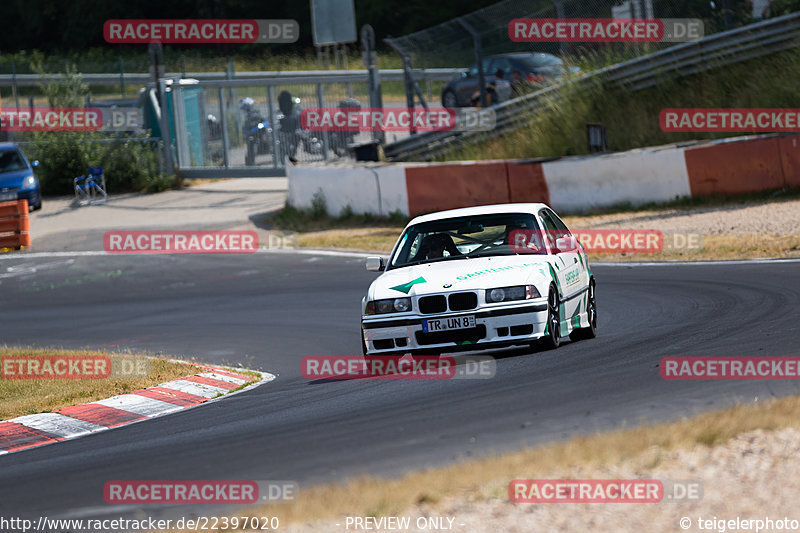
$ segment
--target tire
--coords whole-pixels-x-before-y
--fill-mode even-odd
[[[245,166],[252,166],[255,164],[256,154],[255,156],[256,149],[254,146],[252,141],[248,140],[247,143],[247,148],[245,160]]]
[[[458,107],[457,97],[453,91],[448,89],[442,95],[442,101],[443,107],[448,108],[453,108]]]
[[[557,349],[560,345],[560,326],[559,305],[558,294],[554,286],[551,285],[548,298],[548,326],[547,324],[548,335],[541,339],[541,346],[545,349]]]
[[[574,341],[595,338],[597,335],[597,315],[595,289],[595,283],[592,277],[589,284],[589,292],[587,308],[589,323],[589,327],[575,330],[570,334],[570,339]]]

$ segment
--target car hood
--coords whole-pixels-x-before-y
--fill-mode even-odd
[[[411,266],[391,270],[384,273],[375,280],[369,288],[368,299],[398,298],[405,295],[412,296],[454,291],[482,289],[515,285],[533,284],[540,288],[549,282],[547,255],[515,255],[513,256],[497,256],[466,259],[457,259]]]
[[[23,169],[23,170],[0,173],[0,189],[5,188],[17,188],[22,186],[24,178],[32,174],[32,172],[28,169]]]

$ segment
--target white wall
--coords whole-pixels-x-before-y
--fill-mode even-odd
[[[551,205],[556,209],[576,211],[628,202],[637,205],[653,202],[663,202],[691,194],[683,149],[671,147],[663,149],[644,149],[615,154],[572,157],[546,163],[542,165],[549,192]]]
[[[355,213],[369,213],[386,215],[391,212],[399,210],[408,215],[408,200],[404,167],[400,165],[390,165],[379,167],[361,167],[355,168],[333,167],[305,167],[287,165],[287,176],[289,187],[289,204],[298,208],[310,208],[314,193],[321,190],[325,197],[329,213],[334,216],[339,214],[344,207],[349,205]]]

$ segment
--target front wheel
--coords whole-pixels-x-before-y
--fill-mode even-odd
[[[579,340],[595,338],[597,335],[597,314],[595,290],[595,283],[593,277],[590,281],[588,289],[587,310],[589,327],[574,330],[570,335],[570,340]]]
[[[560,345],[560,326],[559,305],[558,294],[555,287],[551,286],[549,292],[547,308],[548,306],[547,328],[547,335],[541,339],[541,344],[544,349],[557,349]]]
[[[442,98],[443,107],[448,108],[454,108],[458,106],[457,98],[455,94],[452,90],[448,90],[443,93]]]
[[[255,165],[256,153],[256,149],[254,145],[255,141],[251,138],[247,138],[247,143],[245,159],[245,166],[251,166]]]

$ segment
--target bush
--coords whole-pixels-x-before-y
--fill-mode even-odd
[[[312,195],[311,206],[311,216],[313,220],[320,220],[328,217],[327,201],[321,189]]]
[[[103,166],[108,192],[114,193],[127,192],[157,192],[170,188],[174,180],[160,174],[157,147],[134,142],[121,138],[112,142],[91,142],[102,140],[103,136],[98,132],[78,132],[49,131],[30,133],[22,138],[33,143],[25,149],[27,157],[41,161],[38,173],[43,195],[56,195],[73,194],[73,178],[87,174],[89,166]],[[89,90],[74,66],[67,65],[65,75],[60,79],[52,82],[46,79],[40,56],[34,55],[30,67],[42,76],[41,87],[51,107],[80,107]]]
[[[26,147],[25,151],[29,159],[39,159],[40,166],[37,172],[44,195],[58,195],[73,194],[73,178],[87,174],[89,166],[103,166],[106,178],[107,188],[110,193],[133,192],[158,192],[171,188],[174,180],[159,173],[157,148],[134,142],[122,140],[109,143],[92,143],[92,139],[97,139],[96,134],[81,132],[37,132],[34,136],[32,145]]]

